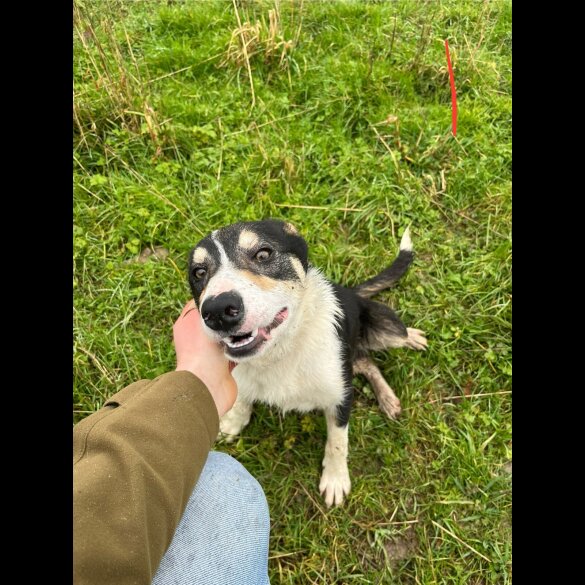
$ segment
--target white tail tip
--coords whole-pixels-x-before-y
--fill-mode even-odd
[[[400,250],[408,251],[412,251],[412,241],[410,235],[410,229],[411,228],[407,227],[402,236],[400,244]]]

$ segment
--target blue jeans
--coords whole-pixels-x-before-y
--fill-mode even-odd
[[[191,495],[170,546],[163,558],[153,581],[153,585],[268,585],[268,553],[270,522],[267,501],[260,485],[239,462],[228,455],[220,452],[210,452],[202,473]]]

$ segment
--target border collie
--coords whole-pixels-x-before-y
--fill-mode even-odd
[[[369,355],[370,351],[406,347],[418,350],[426,349],[427,341],[422,331],[406,327],[391,308],[369,299],[375,294],[393,286],[406,272],[413,259],[412,246],[408,228],[402,236],[399,253],[393,264],[376,276],[353,288],[348,288],[329,282],[322,273],[308,262],[307,243],[292,224],[276,220],[237,223],[216,230],[199,242],[189,255],[189,283],[207,334],[221,345],[228,359],[238,365],[233,371],[239,390],[235,405],[220,421],[221,432],[230,441],[249,423],[253,402],[259,401],[278,407],[284,412],[291,410],[303,412],[319,409],[326,415],[327,438],[319,489],[328,507],[341,504],[351,487],[347,462],[348,450],[348,424],[353,396],[352,378],[354,374],[363,374],[372,386],[382,411],[392,419],[400,413],[400,402]]]

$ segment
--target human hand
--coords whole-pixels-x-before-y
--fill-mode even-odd
[[[237,385],[231,373],[234,366],[225,356],[220,347],[205,335],[199,313],[192,299],[185,306],[180,316],[173,326],[173,336],[177,360],[177,371],[184,370],[189,371],[199,378],[206,386],[210,392],[216,405],[220,418],[232,408],[237,396]]]

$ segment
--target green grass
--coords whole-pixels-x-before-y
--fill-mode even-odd
[[[352,286],[387,266],[394,258],[402,230],[410,224],[418,259],[398,287],[385,297],[408,325],[426,330],[431,348],[425,354],[399,349],[375,357],[403,404],[403,415],[397,423],[383,418],[370,388],[359,378],[350,428],[350,471],[354,487],[345,506],[327,512],[317,492],[325,433],[322,415],[283,415],[260,405],[237,444],[216,446],[241,461],[264,486],[271,512],[270,574],[272,583],[439,583],[481,585],[511,583],[511,477],[506,466],[511,459],[511,1],[359,2],[279,1],[280,23],[271,38],[267,27],[274,2],[239,0],[240,21],[265,22],[250,56],[250,74],[236,42],[227,53],[237,21],[232,2],[129,2],[77,0],[75,40],[74,171],[75,421],[98,409],[107,397],[136,379],[155,376],[175,367],[170,327],[189,295],[186,276],[187,251],[208,231],[235,221],[278,216],[294,223],[308,239],[311,261],[333,279]],[[450,136],[451,105],[443,39],[449,38],[458,92],[459,118],[457,139]],[[170,251],[166,261],[130,262],[143,248],[162,245]]]

